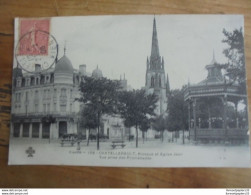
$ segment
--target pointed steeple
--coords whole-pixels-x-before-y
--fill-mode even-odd
[[[64,57],[66,54],[66,40],[64,43]]]
[[[147,70],[151,69],[150,68],[149,58],[147,56]]]
[[[217,63],[215,57],[215,53],[213,49],[213,58],[211,62],[211,64],[216,64]]]
[[[156,21],[154,16],[153,27],[152,41],[151,56],[152,57],[156,58],[159,57],[159,51],[158,40],[157,36]]]
[[[166,82],[166,93],[168,94],[170,91],[170,87],[168,74],[167,73]]]

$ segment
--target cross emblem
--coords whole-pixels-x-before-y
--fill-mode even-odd
[[[26,154],[28,154],[28,157],[33,157],[33,155],[35,152],[35,150],[31,147],[30,147],[26,150]]]

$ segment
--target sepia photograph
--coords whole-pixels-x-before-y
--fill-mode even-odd
[[[15,24],[13,66],[9,158],[9,165],[58,165],[136,167],[250,167],[249,127],[244,42],[244,17],[240,15],[121,15],[113,16],[102,16],[55,17],[47,18],[15,18]]]

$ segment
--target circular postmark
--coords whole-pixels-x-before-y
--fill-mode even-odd
[[[41,68],[38,70],[41,72],[48,70],[54,63],[57,58],[58,54],[58,45],[56,40],[54,36],[45,31],[39,30],[35,30],[29,32],[22,35],[17,44],[15,50],[15,57],[18,64],[24,71],[29,72],[31,73],[36,71],[35,68],[36,65],[39,64]]]

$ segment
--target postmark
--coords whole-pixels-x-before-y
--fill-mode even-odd
[[[19,39],[15,49],[15,57],[17,62],[24,71],[29,72],[34,72],[36,63],[41,65],[41,71],[45,71],[51,67],[55,61],[57,57],[58,53],[58,45],[55,37],[50,34],[50,19],[21,19],[19,23]]]

